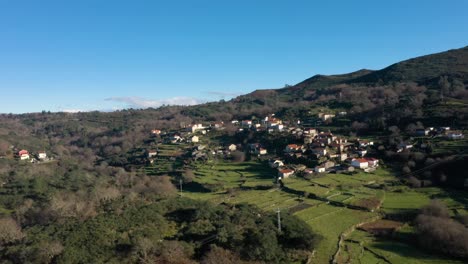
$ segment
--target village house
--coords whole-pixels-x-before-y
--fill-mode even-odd
[[[357,168],[364,169],[368,168],[369,167],[369,163],[368,163],[367,159],[361,158],[359,159],[353,159],[351,163],[352,166]]]
[[[38,154],[38,159],[43,160],[45,160],[47,157],[47,155],[45,151],[39,151]]]
[[[180,135],[176,134],[173,135],[169,138],[170,142],[174,144],[175,143],[180,142],[182,139]]]
[[[329,120],[330,120],[336,116],[334,114],[330,114],[320,113],[319,112],[318,117],[324,121]]]
[[[417,136],[425,136],[430,135],[428,134],[432,131],[428,129],[416,129],[415,134]]]
[[[196,131],[205,129],[202,124],[195,124],[191,126],[190,125],[189,130],[190,132],[195,133]]]
[[[213,126],[215,129],[219,129],[224,127],[224,122],[220,121],[222,122],[215,122],[213,125]]]
[[[241,126],[245,128],[250,128],[252,125],[252,121],[250,120],[244,120],[241,122]]]
[[[282,179],[287,178],[294,174],[295,171],[291,169],[282,169],[278,170],[278,178]]]
[[[288,153],[293,152],[299,152],[303,150],[303,146],[301,145],[294,144],[291,144],[287,145],[284,151]]]
[[[335,163],[331,161],[326,161],[326,162],[322,164],[327,169],[331,168],[335,166]]]
[[[314,137],[309,135],[306,135],[304,138],[304,144],[310,144],[314,141]]]
[[[19,155],[20,160],[26,160],[30,158],[29,152],[28,151],[23,149],[24,150],[22,150],[18,152],[18,157]]]
[[[306,175],[310,175],[314,173],[314,169],[308,168],[307,167],[304,171],[305,176]]]
[[[365,149],[359,149],[355,152],[361,157],[363,157],[367,154],[367,150]]]
[[[254,152],[254,154],[261,155],[265,155],[267,154],[267,150],[265,148],[259,147],[261,148],[256,148]]]
[[[402,143],[400,144],[399,144],[397,152],[403,152],[401,151],[409,149],[413,148],[413,145],[408,143]]]
[[[463,133],[460,131],[449,131],[451,132],[447,132],[446,137],[447,138],[453,140],[459,139],[463,139],[464,137]]]
[[[374,158],[367,158],[366,160],[368,161],[368,165],[371,167],[377,167],[378,165],[379,160]]]
[[[156,129],[152,129],[154,130],[151,130],[151,134],[155,136],[158,135],[162,134],[161,133],[161,130]]]
[[[344,161],[348,158],[348,154],[346,153],[342,153],[338,154],[338,156],[339,160],[343,162]]]
[[[193,143],[195,143],[199,142],[199,137],[198,136],[195,136],[191,137],[190,141]]]
[[[151,157],[157,156],[157,151],[155,150],[148,150],[147,153],[147,157],[149,158],[153,158]]]
[[[314,136],[317,135],[317,130],[314,128],[307,128],[303,130],[304,135],[305,134]]]
[[[326,148],[323,148],[317,147],[312,149],[312,153],[320,156],[324,156],[328,153],[327,152]]]
[[[284,166],[284,165],[283,161],[282,161],[278,159],[273,159],[269,161],[269,163],[270,167],[274,168],[278,168]]]
[[[232,151],[236,151],[237,150],[237,146],[235,144],[231,144],[228,146],[228,150],[232,152]]]
[[[320,166],[316,166],[314,170],[315,170],[316,173],[322,173],[326,172],[326,169],[324,165],[318,165]]]
[[[357,142],[359,147],[363,148],[365,147],[372,146],[374,144],[373,141],[361,140],[358,139]]]

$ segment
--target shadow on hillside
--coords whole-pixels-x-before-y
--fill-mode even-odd
[[[432,252],[423,251],[423,250],[417,247],[417,245],[410,244],[380,239],[375,243],[374,242],[373,247],[379,250],[387,251],[398,255],[402,257],[415,259],[426,260],[433,260],[437,258],[442,260],[445,259],[449,260],[451,258],[441,255],[435,254]]]

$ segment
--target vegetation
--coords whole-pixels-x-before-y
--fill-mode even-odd
[[[415,136],[416,130],[430,126],[453,126],[463,131],[467,124],[467,48],[398,63],[380,71],[363,70],[345,75],[315,76],[296,85],[276,90],[262,90],[230,100],[188,107],[172,106],[142,110],[131,109],[109,113],[36,113],[20,115],[0,114],[0,258],[2,263],[328,263],[423,263],[430,260],[434,263],[460,263],[467,259],[468,196],[466,192],[467,139],[448,140],[441,134]],[[301,128],[314,127],[354,141],[357,137],[376,143],[368,150],[382,165],[373,171],[353,170],[338,170],[328,174],[307,174],[300,169],[290,178],[278,179],[276,170],[269,166],[268,159],[280,156],[288,143],[303,144],[303,138],[287,131],[272,131],[236,126],[230,120],[250,119],[257,124],[264,115],[272,113],[292,127],[301,120]],[[320,158],[284,157],[284,161],[292,166],[313,167],[321,162]],[[39,151],[47,151],[47,160],[35,159],[35,163],[20,159],[16,154],[26,148],[35,157]],[[255,142],[268,149],[268,155],[258,155],[249,146]],[[206,133],[187,131],[193,123],[201,123],[208,128]],[[347,113],[330,120],[318,119],[318,113]],[[210,126],[215,121],[225,121],[221,129]],[[200,143],[186,140],[193,135],[200,136]],[[400,144],[412,143],[412,149],[401,149]],[[236,150],[226,149],[232,144]],[[278,215],[282,225],[278,229]],[[163,130],[155,134],[154,129]]]

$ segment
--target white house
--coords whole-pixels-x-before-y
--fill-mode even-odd
[[[30,158],[29,153],[27,150],[22,150],[18,152],[18,156],[20,157],[20,160],[26,160]]]
[[[189,131],[191,131],[193,133],[197,132],[196,131],[204,129],[203,125],[201,124],[196,124],[192,125],[189,129]]]
[[[231,144],[228,146],[228,150],[231,151],[236,151],[237,150],[237,146],[235,144]]]
[[[195,143],[199,142],[199,137],[198,136],[194,136],[191,138],[191,142]]]
[[[320,118],[324,121],[329,120],[335,117],[335,116],[336,115],[332,114],[319,113],[318,116]]]
[[[348,157],[347,153],[342,153],[338,155],[340,156],[339,157],[340,161],[345,161]]]
[[[275,159],[277,160],[270,160],[269,163],[270,167],[275,168],[281,167],[285,165],[284,164],[281,160]]]
[[[367,150],[363,149],[359,149],[361,150],[357,150],[357,153],[362,157],[363,157],[367,154]]]
[[[39,159],[43,160],[47,158],[47,155],[45,151],[39,151],[38,154],[38,159]]]
[[[148,158],[151,158],[157,155],[157,151],[153,150],[149,150],[147,154]]]
[[[316,166],[315,168],[315,172],[318,173],[324,173],[326,170],[325,166],[321,165],[322,166]]]
[[[463,133],[459,131],[451,131],[447,133],[446,136],[449,139],[455,140],[456,139],[463,139],[464,137]]]
[[[304,129],[303,133],[307,135],[309,135],[313,136],[317,135],[317,130],[313,128],[306,128],[308,129]]]
[[[267,150],[263,148],[259,148],[255,149],[255,154],[260,155],[265,155],[267,154]]]
[[[174,135],[170,137],[171,144],[172,143],[176,143],[181,141],[183,139],[179,136],[181,135],[174,134]]]
[[[356,159],[352,160],[351,165],[354,167],[364,169],[369,167],[369,163],[368,163],[367,159],[360,158],[362,159]]]
[[[374,158],[367,158],[366,160],[368,161],[368,165],[371,167],[377,167],[378,165],[379,160]]]
[[[286,178],[294,174],[295,171],[291,169],[280,169],[278,172],[278,177],[282,179]]]

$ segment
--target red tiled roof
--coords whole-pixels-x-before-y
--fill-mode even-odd
[[[19,156],[28,154],[30,153],[26,150],[21,150],[21,152],[20,150],[18,154],[21,155]]]
[[[369,161],[366,159],[360,158],[362,159],[355,159],[360,163],[364,163]]]

